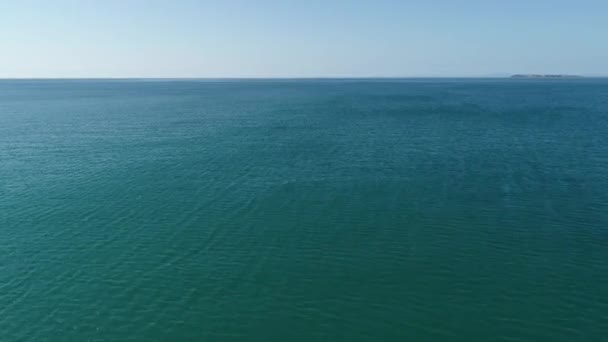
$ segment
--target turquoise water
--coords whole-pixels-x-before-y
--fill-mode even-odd
[[[0,341],[570,341],[603,341],[608,335],[608,80],[495,80],[421,79],[417,80],[151,81],[117,80],[0,81]]]

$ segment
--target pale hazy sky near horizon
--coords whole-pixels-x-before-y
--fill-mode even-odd
[[[500,76],[512,73],[560,73],[590,75],[608,75],[608,1],[522,0],[501,1],[489,0],[418,1],[396,0],[301,0],[297,1],[245,0],[204,1],[184,0],[86,0],[22,1],[0,0],[0,78],[39,77],[387,77],[450,76]]]

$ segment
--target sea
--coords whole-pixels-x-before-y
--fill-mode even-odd
[[[0,80],[0,341],[346,341],[424,341],[599,342],[608,340],[608,79],[152,79]]]

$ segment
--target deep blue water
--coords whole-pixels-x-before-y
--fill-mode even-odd
[[[540,80],[486,79],[375,80],[0,80],[0,341],[596,341],[604,341],[608,335],[608,79]]]

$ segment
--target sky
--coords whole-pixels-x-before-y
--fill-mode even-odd
[[[166,78],[271,77],[456,77],[502,76],[517,73],[551,73],[608,76],[608,0],[442,0],[216,0],[0,0],[0,78],[40,78],[135,77]]]

